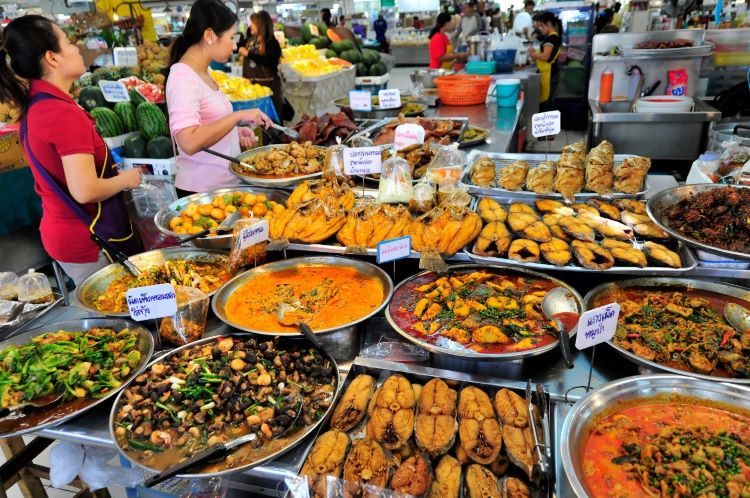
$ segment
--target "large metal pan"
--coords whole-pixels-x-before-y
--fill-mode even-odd
[[[750,388],[729,384],[710,382],[688,377],[672,375],[648,375],[619,379],[589,392],[568,413],[563,424],[560,452],[565,473],[576,496],[582,498],[591,496],[584,484],[584,469],[583,460],[584,450],[594,421],[600,417],[616,411],[618,406],[624,408],[637,404],[643,404],[657,402],[668,402],[676,396],[680,396],[709,404],[718,404],[724,409],[735,407],[738,413],[747,413]]]
[[[470,350],[456,350],[435,345],[413,336],[399,326],[391,315],[390,302],[385,312],[386,318],[393,329],[406,339],[424,349],[432,353],[449,356],[482,361],[513,361],[540,355],[559,347],[557,340],[547,345],[537,348],[523,351],[506,353],[483,353]],[[575,298],[580,315],[584,310],[581,296],[575,289],[564,282],[545,274],[516,267],[496,265],[460,264],[450,266],[449,272],[457,270],[476,270],[525,275],[547,280],[570,291]],[[393,295],[398,294],[400,288],[412,281],[431,272],[423,271],[399,283],[394,290]],[[568,333],[572,339],[577,332],[577,326]]]
[[[188,204],[193,202],[200,205],[210,204],[215,197],[236,192],[243,192],[259,194],[265,194],[270,201],[284,203],[288,197],[288,193],[282,191],[248,186],[243,185],[209,192],[198,193],[179,199],[159,211],[154,218],[154,223],[161,232],[180,239],[189,236],[172,231],[169,225],[171,219],[177,217]],[[224,234],[199,238],[191,242],[192,246],[208,249],[230,249],[232,235],[230,231]]]
[[[701,193],[720,188],[750,188],[746,186],[732,186],[720,184],[694,184],[674,187],[661,191],[649,199],[647,203],[647,212],[649,216],[655,223],[674,237],[693,247],[701,250],[733,259],[750,260],[750,253],[739,252],[720,248],[704,243],[685,235],[671,227],[666,219],[665,213],[668,209],[682,201],[690,199]]]
[[[641,278],[601,284],[587,293],[583,302],[585,310],[593,309],[594,304],[599,297],[619,288],[642,287],[660,287],[666,289],[682,290],[695,289],[708,291],[746,301],[750,304],[750,289],[725,283],[693,279],[660,277],[662,278]],[[682,370],[663,365],[643,358],[617,345],[611,339],[607,344],[633,363],[651,370],[683,375],[710,381],[750,385],[750,379],[739,379],[700,374],[695,372]]]
[[[279,188],[296,186],[305,180],[313,179],[322,176],[322,172],[279,178],[271,175],[249,175],[243,172],[241,168],[236,164],[233,163],[229,165],[229,171],[236,177],[245,183],[256,186],[272,188]],[[263,153],[267,153],[274,149],[283,148],[288,146],[284,144],[271,145],[264,146],[249,150],[236,157],[240,161],[252,164],[254,156]],[[326,148],[321,146],[313,146],[325,153]]]
[[[189,474],[177,476],[185,479],[194,478],[205,478],[225,475],[250,469],[280,457],[300,444],[309,434],[313,433],[322,422],[327,419],[330,412],[334,407],[340,384],[340,375],[333,375],[334,383],[331,404],[318,420],[311,425],[295,429],[273,442],[281,447],[259,458],[240,465],[213,472]],[[173,356],[181,354],[186,349],[208,345],[228,337],[238,340],[246,340],[250,337],[245,334],[227,334],[220,336],[207,338],[179,347],[149,363],[146,367],[147,372],[153,365],[160,363]],[[110,435],[113,441],[118,441],[115,435],[116,423],[116,417],[120,404],[126,402],[123,398],[124,388],[114,401],[109,419],[109,425]],[[115,444],[120,454],[139,467],[155,473],[159,470],[146,467],[136,460],[131,458],[128,452],[122,449],[119,444]],[[338,373],[338,366],[333,357],[325,351],[320,351],[331,363],[334,372]],[[299,342],[298,338],[282,338],[281,341],[292,341]],[[133,379],[124,386],[126,390]],[[234,450],[239,451],[242,446]]]
[[[315,329],[315,334],[325,334],[354,330],[357,324],[366,320],[380,312],[390,300],[393,294],[393,283],[389,276],[382,269],[375,265],[364,261],[335,256],[318,256],[316,257],[302,257],[269,263],[252,269],[233,278],[217,291],[212,302],[212,310],[218,318],[232,327],[247,332],[264,335],[279,336],[279,332],[260,330],[233,322],[225,313],[225,307],[228,300],[235,291],[262,275],[290,269],[300,269],[313,266],[334,266],[354,269],[370,277],[376,278],[382,286],[384,298],[382,304],[368,314],[352,322],[328,329]],[[287,336],[300,336],[299,331],[281,334]]]
[[[88,318],[57,323],[30,330],[6,340],[0,343],[0,351],[10,346],[28,344],[34,337],[47,333],[62,331],[85,331],[92,328],[108,328],[119,331],[127,328],[139,337],[138,348],[141,354],[141,360],[124,381],[123,386],[138,375],[149,361],[154,349],[154,341],[152,335],[148,330],[133,322],[125,320],[104,318]],[[24,410],[0,420],[0,438],[17,436],[57,425],[81,414],[105,402],[120,391],[122,386],[118,389],[114,389],[105,396],[98,399],[85,399],[75,400],[63,403],[59,402],[34,412]]]
[[[228,267],[229,259],[226,253],[217,250],[201,249],[186,247],[174,247],[145,252],[127,258],[142,271],[171,260],[188,259],[203,262],[209,262]],[[129,317],[129,312],[105,312],[97,310],[94,304],[96,298],[106,291],[111,283],[127,274],[126,270],[119,264],[113,263],[98,271],[86,279],[76,290],[76,296],[79,306],[88,311],[95,314],[119,317]],[[213,295],[216,291],[208,294]]]

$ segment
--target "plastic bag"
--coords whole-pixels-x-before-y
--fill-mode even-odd
[[[719,167],[718,171],[721,176],[729,175],[733,170],[741,168],[750,158],[750,149],[741,145],[740,138],[738,137],[733,137],[733,138],[720,144],[724,149],[719,160]]]
[[[2,272],[0,275],[0,299],[14,301],[18,299],[18,286],[19,278],[14,272]]]
[[[207,314],[210,300],[208,296],[198,289],[185,286],[175,286],[175,291],[177,298],[177,310],[174,315],[162,318],[159,328],[159,336],[162,341],[181,346],[201,339],[205,332]]]
[[[344,152],[345,146],[339,143],[339,144],[331,146],[327,149],[322,170],[322,174],[323,178],[346,177],[344,167]]]
[[[433,159],[428,167],[427,174],[428,178],[436,184],[440,184],[444,179],[449,179],[456,183],[460,181],[461,174],[467,161],[467,157],[465,153],[458,149],[458,144],[451,145],[439,148]]]
[[[47,303],[54,300],[54,296],[48,279],[46,275],[41,273],[36,273],[33,269],[29,269],[28,273],[19,278],[18,283],[18,300],[26,303],[37,304]]]
[[[156,226],[154,220],[155,215],[163,208],[168,206],[178,200],[174,185],[167,179],[160,176],[144,175],[143,180],[147,186],[142,188],[137,188],[130,191],[130,197],[126,196],[126,206],[145,251],[174,246],[179,243],[179,239],[161,232]]]
[[[680,69],[676,70],[672,70],[668,71],[668,80],[667,95],[676,96],[686,96],[688,87],[688,76],[685,69]]]
[[[92,446],[84,446],[68,442],[60,442],[51,448],[50,457],[50,479],[54,487],[61,487],[71,482],[77,474],[92,491],[112,486],[133,487],[143,482],[143,474],[136,469],[110,465],[109,461],[118,456],[116,450]]]
[[[424,178],[413,187],[413,196],[409,203],[409,207],[412,211],[422,213],[426,212],[434,208],[436,204],[436,191],[434,185],[428,180]]]
[[[441,181],[439,185],[438,198],[438,204],[441,205],[461,207],[465,207],[469,205],[471,201],[471,197],[468,193],[468,187],[455,182],[451,179],[448,178]]]
[[[378,202],[383,203],[409,203],[413,196],[412,176],[411,171],[412,166],[404,159],[397,157],[393,157],[383,162],[379,184]]]
[[[264,227],[260,225],[264,220],[256,218],[246,218],[236,222],[233,230],[230,255],[230,271],[233,273],[237,272],[240,268],[251,265],[256,266],[265,262],[267,257],[268,240],[263,240],[257,243],[253,244],[248,243],[248,237],[253,237],[257,238],[256,230],[261,230],[265,228],[265,233],[268,234],[268,221],[265,221]],[[246,231],[245,228],[257,226]],[[242,237],[244,233],[247,237]]]

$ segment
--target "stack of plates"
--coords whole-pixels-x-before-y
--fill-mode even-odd
[[[638,113],[678,113],[691,112],[693,108],[694,102],[692,97],[672,96],[651,96],[639,98],[636,103],[635,110]]]

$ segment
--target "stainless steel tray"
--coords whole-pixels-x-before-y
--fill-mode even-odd
[[[173,247],[145,252],[128,258],[137,267],[142,270],[158,265],[170,260],[187,259],[203,262],[212,262],[225,266],[229,266],[229,259],[227,254],[218,250],[202,249],[187,247]],[[127,275],[127,271],[118,263],[112,263],[88,277],[76,290],[76,296],[79,306],[89,312],[100,315],[120,317],[129,317],[129,312],[107,312],[97,310],[93,303],[97,297],[106,292],[110,284],[115,280]],[[216,291],[207,294],[211,297]]]
[[[40,318],[51,310],[61,302],[63,301],[62,295],[53,291],[53,300],[48,303],[36,305],[28,304],[23,305],[23,311],[11,321],[5,322],[0,322],[0,336],[10,336],[15,331],[20,329],[33,320]]]
[[[462,183],[467,185],[471,194],[493,197],[534,199],[541,198],[564,200],[563,196],[559,193],[541,194],[525,190],[513,191],[497,187],[482,187],[474,185],[471,181],[471,168],[478,155],[490,157],[496,163],[496,180],[498,171],[512,162],[519,160],[526,161],[531,167],[546,160],[559,161],[560,153],[540,154],[526,154],[486,152],[474,150],[468,153],[467,163],[462,176]],[[580,192],[575,194],[576,200],[594,198],[612,199],[619,198],[638,198],[646,196],[652,188],[648,176],[644,182],[643,190],[635,194],[629,194],[618,192],[612,192],[604,196],[593,192]],[[622,162],[625,158],[633,156],[616,154],[615,162]]]
[[[675,238],[691,246],[704,251],[730,258],[744,260],[750,260],[750,253],[739,252],[720,248],[706,244],[683,234],[671,227],[664,217],[666,211],[680,202],[691,198],[701,193],[720,188],[750,188],[746,186],[732,186],[720,184],[696,184],[673,187],[659,192],[649,199],[647,203],[647,212],[650,218],[659,226]]]
[[[475,138],[471,139],[466,139],[459,142],[459,148],[466,148],[471,147],[482,144],[489,138],[490,134],[490,130],[477,126],[472,125],[468,125],[467,130],[471,128],[481,131],[481,135]]]
[[[360,256],[364,255],[372,257],[377,257],[377,248],[368,248],[364,254],[348,252],[348,248],[339,245],[329,244],[305,244],[291,243],[286,249],[293,250],[304,251],[314,253]],[[460,262],[470,262],[470,257],[460,251],[453,256],[444,258],[445,261]],[[421,258],[421,253],[412,250],[408,258],[417,259]]]
[[[375,138],[382,128],[398,118],[385,118],[382,120],[377,122],[371,126],[367,127],[351,137],[349,141],[353,141],[358,138]],[[425,119],[436,121],[444,121],[448,120],[466,123],[464,126],[468,126],[469,118],[467,117],[429,117]],[[459,145],[459,147],[463,147],[465,145]],[[451,143],[455,143],[453,140]]]
[[[238,165],[231,163],[228,167],[231,174],[247,184],[263,187],[275,188],[279,188],[295,186],[305,180],[316,178],[322,176],[322,172],[315,173],[290,177],[278,178],[269,175],[269,178],[246,175],[240,170]],[[240,161],[252,163],[252,160],[255,155],[268,152],[273,149],[286,147],[286,144],[271,145],[264,146],[249,150],[237,156]],[[320,149],[325,154],[326,148],[321,146],[313,146]]]
[[[139,374],[150,360],[154,350],[154,342],[152,334],[145,328],[133,322],[119,319],[97,318],[87,318],[56,323],[29,330],[0,343],[0,349],[15,345],[22,345],[30,342],[32,338],[46,333],[57,332],[61,330],[72,331],[85,331],[93,327],[110,328],[118,331],[126,328],[137,334],[139,338],[138,348],[141,354],[141,359],[138,365],[133,369],[120,388],[112,390],[103,397],[98,399],[90,399],[76,407],[71,408],[71,403],[77,402],[56,403],[44,408],[45,420],[30,427],[7,430],[0,432],[0,438],[15,436],[33,432],[60,424],[89,410],[107,401],[116,394],[129,382]],[[6,418],[16,422],[22,427],[25,418],[24,410],[20,410],[20,415],[9,414]],[[0,423],[6,420],[0,418]]]
[[[583,482],[584,469],[582,459],[591,423],[599,416],[610,412],[620,403],[628,406],[640,399],[645,402],[661,400],[665,401],[676,395],[695,398],[715,403],[722,403],[737,407],[738,411],[747,411],[750,389],[736,385],[708,382],[692,378],[672,375],[650,375],[630,377],[611,382],[588,393],[567,414],[562,429],[561,445],[559,449],[564,470],[573,492],[570,496],[589,497]]]
[[[703,57],[711,55],[714,47],[710,42],[704,44],[696,45],[689,47],[672,48],[662,49],[647,49],[627,48],[623,49],[623,57],[640,57],[663,58],[686,57]]]
[[[499,361],[513,361],[540,355],[558,348],[558,339],[547,345],[537,348],[523,351],[507,353],[482,353],[471,350],[455,350],[429,343],[410,334],[397,325],[390,313],[390,302],[385,311],[385,317],[393,329],[400,335],[407,340],[432,353],[472,360],[501,362]],[[570,291],[575,298],[578,305],[579,314],[584,312],[583,301],[580,295],[573,287],[562,281],[544,274],[523,268],[499,265],[460,264],[450,266],[447,275],[456,270],[468,270],[473,269],[485,271],[492,271],[498,273],[513,273],[526,275],[551,281],[557,286],[562,287]],[[393,292],[394,296],[398,293],[399,289],[406,284],[422,276],[432,272],[424,271],[404,280],[397,285]],[[577,325],[569,333],[570,338],[574,337],[577,332]]]
[[[743,300],[750,303],[750,289],[726,283],[684,278],[663,278],[643,278],[626,280],[601,284],[588,292],[584,298],[583,303],[585,310],[592,309],[593,304],[598,297],[616,288],[641,287],[659,287],[679,289],[696,289],[709,291]],[[750,378],[730,378],[699,374],[695,372],[677,369],[647,360],[617,345],[611,339],[607,344],[633,363],[654,371],[665,372],[717,382],[729,382],[735,384],[741,384],[750,386]]]
[[[520,383],[506,380],[496,379],[410,364],[399,363],[359,357],[355,360],[341,384],[334,406],[356,376],[362,374],[367,374],[373,377],[379,386],[391,375],[399,373],[405,376],[410,382],[423,385],[434,378],[439,378],[447,382],[458,394],[464,386],[472,385],[480,388],[488,394],[492,401],[496,392],[503,388],[512,390],[524,398],[525,383]],[[546,480],[542,480],[541,487],[531,489],[531,498],[552,497],[554,488],[554,471],[556,459],[552,451],[552,459],[549,463],[549,472]],[[356,427],[349,431],[350,438],[354,441],[364,438],[364,426],[366,418]],[[315,434],[315,440],[323,433],[330,429],[331,417],[334,411],[330,411],[324,423],[320,425]],[[515,467],[512,463],[509,468],[515,470],[510,474],[520,478],[528,484],[528,478],[521,472],[516,473]],[[312,443],[305,452],[298,470],[300,471],[312,448]],[[548,408],[551,403],[551,395],[545,391],[545,401]],[[553,425],[551,411],[547,410],[550,428]],[[462,493],[459,498],[468,498],[468,493]],[[462,481],[463,476],[466,466],[462,468]],[[448,454],[453,454],[449,449]]]

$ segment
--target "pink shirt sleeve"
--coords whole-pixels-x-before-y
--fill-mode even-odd
[[[192,69],[181,64],[175,64],[171,69],[166,88],[166,97],[169,115],[170,132],[174,135],[186,128],[201,125],[200,111],[201,107],[200,97],[201,93],[199,85],[202,84],[201,80],[191,73]]]

